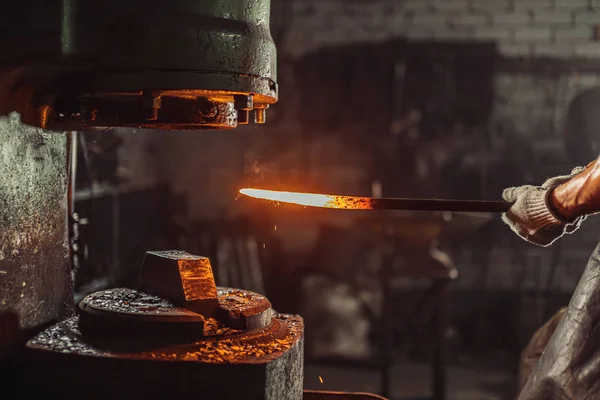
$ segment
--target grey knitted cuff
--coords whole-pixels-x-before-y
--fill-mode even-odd
[[[545,191],[544,196],[533,196],[529,199],[528,206],[532,225],[537,227],[533,236],[538,243],[546,246],[551,244],[558,239],[566,234],[571,234],[579,228],[586,216],[579,217],[573,221],[566,220],[558,215],[549,200],[554,187]]]
[[[554,231],[558,228],[564,227],[568,222],[564,221],[553,212],[548,201],[549,195],[551,194],[551,190],[546,190],[538,195],[530,196],[527,206],[529,211],[528,214],[530,218],[532,226],[534,226],[541,231]]]

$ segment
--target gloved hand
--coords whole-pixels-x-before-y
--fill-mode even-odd
[[[578,217],[571,221],[566,220],[553,211],[553,207],[549,207],[548,200],[549,190],[570,181],[575,176],[587,168],[578,167],[574,169],[570,175],[559,176],[549,179],[540,186],[525,185],[525,186],[509,188],[504,191],[502,196],[504,200],[515,203],[502,217],[503,221],[520,237],[534,244],[542,246],[548,246],[566,233],[572,233],[579,227],[585,216]]]

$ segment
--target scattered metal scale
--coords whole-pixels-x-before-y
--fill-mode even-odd
[[[52,396],[64,399],[80,399],[84,392],[86,399],[124,398],[131,399],[165,398],[174,399],[215,399],[286,400],[342,398],[355,399],[376,399],[380,397],[364,394],[341,394],[321,392],[303,392],[303,348],[304,326],[301,316],[275,313],[266,297],[246,290],[216,287],[211,273],[206,268],[207,259],[182,252],[147,252],[139,282],[157,281],[158,271],[181,274],[175,279],[162,279],[163,290],[153,285],[158,292],[179,293],[178,288],[200,286],[208,293],[216,292],[217,306],[209,317],[175,304],[178,297],[164,297],[126,288],[104,290],[86,296],[79,304],[79,315],[53,325],[28,341],[26,345],[26,380],[36,384],[28,385],[26,395],[31,397]],[[190,269],[199,271],[206,279],[201,280],[189,273]],[[186,269],[177,269],[179,263],[187,264]]]

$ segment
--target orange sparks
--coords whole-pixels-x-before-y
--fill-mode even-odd
[[[266,190],[258,189],[244,188],[239,191],[241,194],[258,199],[263,199],[281,203],[286,203],[312,207],[343,209],[372,209],[372,200],[369,198],[349,196],[344,196],[321,194],[306,193]]]
[[[323,382],[323,380],[321,376],[319,376],[320,383],[322,384]]]

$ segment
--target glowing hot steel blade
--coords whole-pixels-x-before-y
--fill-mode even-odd
[[[363,197],[345,196],[293,192],[277,191],[245,188],[238,191],[242,194],[250,197],[278,202],[305,206],[326,208],[347,209],[372,209],[372,199]]]
[[[279,203],[285,203],[313,207],[353,210],[402,210],[425,211],[450,211],[455,212],[504,213],[511,207],[512,203],[501,201],[444,200],[436,199],[413,199],[391,198],[376,198],[309,193],[278,191],[259,189],[245,188],[238,191],[242,194],[254,198],[267,200]]]

